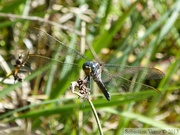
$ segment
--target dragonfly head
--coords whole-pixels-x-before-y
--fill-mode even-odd
[[[19,54],[17,59],[16,60],[16,64],[19,65],[22,63],[23,59],[23,54]]]
[[[86,75],[90,75],[92,73],[94,65],[92,62],[85,62],[82,67]]]

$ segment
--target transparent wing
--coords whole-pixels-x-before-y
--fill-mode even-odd
[[[78,50],[79,46],[75,45],[74,46],[68,45],[65,44],[61,42],[63,39],[61,41],[53,36],[52,36],[44,31],[36,29],[34,29],[30,31],[28,39],[33,45],[34,46],[30,51],[28,58],[27,63],[34,71],[34,69],[38,69],[41,67],[47,66],[48,64],[52,64],[56,66],[57,71],[60,72],[62,72],[58,74],[65,74],[61,76],[65,76],[66,72],[71,70],[75,70],[76,72],[82,68],[78,66],[78,62],[81,60],[82,61],[86,61],[88,60],[84,55],[80,54]],[[56,71],[56,75],[55,73],[56,77],[58,73]]]
[[[30,36],[29,38],[35,47],[39,49],[35,51],[36,53],[36,54],[50,55],[48,56],[49,58],[53,51],[55,53],[59,56],[59,60],[62,60],[68,56],[71,61],[78,59],[82,59],[82,58],[87,61],[88,60],[90,60],[84,56],[85,55],[80,54],[79,48],[80,48],[79,46],[75,44],[71,45],[64,44],[63,42],[60,42],[64,40],[65,39],[60,39],[56,38],[53,34],[53,36],[42,30],[36,29],[34,29],[30,31]],[[69,63],[71,63],[70,61]]]
[[[131,77],[135,75],[136,74],[142,74],[144,75],[144,79],[148,80],[157,79],[162,79],[164,77],[164,73],[160,70],[155,68],[144,67],[134,66],[135,67],[131,66],[123,66],[112,64],[104,64],[103,66],[106,71],[108,70],[109,73],[114,74],[114,76],[118,76],[116,77],[122,76]]]
[[[63,68],[64,68],[64,72],[69,72],[67,71],[74,69],[72,70],[77,71],[81,69],[82,68],[77,65],[79,64],[71,63],[66,63],[57,59],[43,55],[37,54],[29,54],[29,56],[27,60],[26,67],[27,70],[27,67],[29,71],[32,72],[35,70],[42,68],[45,66],[49,66],[50,64],[50,66],[49,70],[53,68],[54,72],[54,77],[56,78],[60,78],[58,79],[63,78],[61,77]],[[46,72],[43,74],[47,74],[47,72]]]
[[[149,90],[153,90],[157,93],[155,94],[160,94],[161,92],[157,89],[149,85],[145,84],[145,80],[147,80],[160,79],[164,77],[164,73],[161,71],[155,68],[141,67],[120,66],[118,65],[110,65],[106,64],[108,65],[104,65],[102,76],[103,81],[109,91],[114,91],[119,93],[128,92],[130,93],[135,92]]]

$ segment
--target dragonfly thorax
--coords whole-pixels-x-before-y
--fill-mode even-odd
[[[99,63],[95,62],[85,62],[82,67],[83,67],[84,73],[85,71],[86,76],[90,76],[89,77],[91,76],[92,77],[94,81],[99,81],[101,78],[101,74],[102,70],[101,72],[101,67]]]

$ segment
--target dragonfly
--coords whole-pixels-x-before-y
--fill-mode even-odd
[[[159,90],[154,88],[154,87],[144,84],[141,83],[128,80],[120,76],[123,76],[123,74],[128,74],[132,76],[136,74],[143,74],[144,72],[145,78],[146,79],[159,79],[163,78],[164,74],[163,72],[158,69],[154,68],[138,67],[126,67],[126,69],[123,68],[122,71],[113,75],[108,73],[108,71],[104,69],[106,69],[106,67],[103,67],[103,65],[99,63],[91,61],[87,61],[89,62],[85,62],[82,67],[86,75],[85,80],[87,80],[89,82],[91,78],[95,81],[98,86],[106,98],[106,99],[110,101],[111,98],[107,88],[104,82],[106,81],[102,81],[103,77],[102,76],[102,72],[106,72],[106,73],[110,78],[110,80],[109,81],[113,79],[116,79],[116,82],[113,83],[115,87],[117,84],[126,91],[130,91],[131,90],[130,86],[135,85],[141,87],[139,88],[143,90],[150,89],[157,91],[155,92],[161,93]],[[114,65],[104,65],[106,66],[110,66],[112,67]],[[113,86],[112,84],[111,87]],[[118,88],[113,88],[116,89]]]
[[[95,82],[104,95],[108,101],[112,100],[110,95],[109,90],[114,89],[115,91],[122,92],[133,92],[134,88],[141,90],[153,90],[157,92],[157,93],[161,93],[159,90],[153,87],[146,84],[144,84],[142,80],[162,79],[164,77],[164,73],[160,70],[156,68],[145,67],[135,66],[136,67],[130,66],[123,66],[116,64],[105,64],[93,61],[92,61],[80,53],[77,48],[73,48],[63,43],[57,38],[53,36],[42,30],[36,30],[37,33],[33,32],[34,37],[39,39],[40,41],[40,45],[42,46],[44,45],[49,49],[56,54],[57,54],[57,58],[53,58],[53,57],[47,55],[47,50],[44,54],[46,55],[41,54],[33,53],[28,52],[27,55],[23,61],[20,55],[19,57],[20,61],[17,61],[17,65],[15,68],[14,72],[11,74],[13,75],[15,80],[22,81],[22,79],[18,76],[19,66],[24,66],[29,60],[34,59],[43,59],[46,63],[50,61],[52,61],[57,64],[63,66],[65,65],[65,68],[70,67],[69,70],[77,70],[82,68],[85,74],[84,80],[86,80],[87,81],[86,86],[90,85],[92,80]],[[83,66],[79,66],[76,62],[80,60],[84,61],[83,62]],[[70,63],[66,62],[63,58],[65,57],[71,59]],[[143,76],[141,80],[137,81],[138,76]],[[36,64],[37,68],[38,68],[39,64]],[[59,49],[60,47],[60,50],[57,49],[57,45]],[[38,52],[42,52],[44,51],[40,51]],[[62,68],[59,70],[63,70]]]
[[[17,81],[22,82],[23,78],[22,80],[22,77],[21,77],[19,72],[21,71],[22,67],[24,67],[27,61],[29,56],[29,51],[28,54],[24,56],[23,54],[19,54],[17,59],[15,61],[14,68],[11,72],[7,74],[5,78],[0,81],[2,82],[7,78],[11,76],[15,77],[14,78],[14,83]]]

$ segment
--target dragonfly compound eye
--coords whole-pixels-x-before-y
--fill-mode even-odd
[[[89,62],[85,62],[82,67],[83,67],[83,69],[86,75],[90,75],[92,71],[91,66],[90,66]]]

